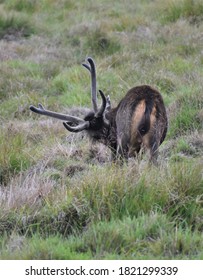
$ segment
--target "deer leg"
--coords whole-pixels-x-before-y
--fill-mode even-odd
[[[128,160],[128,156],[129,148],[127,142],[128,141],[124,141],[120,140],[119,142],[118,140],[117,153],[117,159],[122,161],[122,164],[123,162]]]
[[[157,165],[158,151],[158,147],[159,147],[157,139],[153,137],[150,142],[151,142],[150,145],[151,143],[150,148],[150,162],[156,165]]]
[[[117,158],[117,145],[115,144],[113,144],[109,147],[111,151],[111,160],[114,162],[116,162]]]
[[[128,158],[128,150],[125,148],[119,146],[117,150],[117,157],[118,159],[127,160]]]

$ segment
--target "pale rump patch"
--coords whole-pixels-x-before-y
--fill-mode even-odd
[[[132,117],[131,128],[131,133],[129,151],[129,157],[130,157],[134,156],[135,152],[139,152],[139,148],[142,142],[142,138],[139,132],[138,131],[138,127],[142,118],[146,108],[146,104],[145,100],[141,100],[141,101],[137,106],[134,112]]]
[[[150,115],[150,128],[147,134],[143,136],[143,142],[144,146],[147,146],[145,147],[150,148],[150,139],[151,137],[154,133],[154,128],[156,120],[156,109],[154,106]]]
[[[132,117],[131,128],[131,137],[135,134],[137,134],[137,130],[141,120],[146,108],[146,105],[145,100],[141,100],[141,102],[137,105]]]
[[[131,127],[131,136],[130,143],[129,156],[133,156],[135,154],[133,153],[139,152],[139,150],[141,147],[142,146],[150,149],[150,140],[154,132],[154,128],[156,120],[156,109],[154,106],[150,115],[150,128],[148,132],[143,136],[142,136],[138,130],[139,125],[145,112],[146,106],[145,100],[142,100],[137,106],[135,112],[133,113]]]

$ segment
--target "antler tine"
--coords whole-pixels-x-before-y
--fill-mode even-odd
[[[84,63],[82,64],[85,68],[89,70],[91,74],[91,89],[92,103],[93,109],[96,114],[98,110],[97,99],[97,94],[96,90],[97,92],[96,85],[96,69],[95,64],[92,58],[90,57],[88,57],[87,60],[90,65],[90,66]]]
[[[38,114],[49,116],[54,118],[59,119],[61,120],[71,122],[69,123],[81,124],[85,122],[83,119],[76,117],[75,117],[68,115],[63,114],[54,112],[52,111],[46,110],[39,102],[38,107],[36,107],[32,105],[30,106],[30,110]]]
[[[63,122],[64,127],[69,131],[72,132],[79,132],[88,128],[89,128],[89,121],[85,121],[85,122],[76,126],[70,126],[67,122]]]
[[[102,104],[96,115],[96,117],[98,117],[102,116],[106,108],[107,102],[107,100],[104,94],[100,89],[99,92],[101,96],[102,100]]]
[[[85,63],[82,63],[82,67],[83,66],[90,71],[91,74],[91,70],[90,66]]]

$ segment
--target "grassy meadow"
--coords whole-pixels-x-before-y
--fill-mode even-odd
[[[203,259],[203,4],[202,0],[124,0],[113,1],[85,0],[81,1],[67,0],[0,0],[0,259]],[[167,110],[169,121],[169,129],[166,139],[160,148],[158,167],[149,166],[147,154],[122,166],[111,163],[109,149],[99,144],[92,145],[84,133],[72,134],[65,130],[61,122],[56,120],[34,114],[29,110],[29,106],[41,103],[50,110],[71,114],[82,117],[87,108],[91,106],[89,73],[80,65],[89,56],[93,57],[97,66],[98,88],[109,94],[114,107],[131,87],[143,84],[148,84],[158,89],[162,94]]]

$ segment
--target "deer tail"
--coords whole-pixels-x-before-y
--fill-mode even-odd
[[[150,117],[154,104],[153,100],[145,100],[146,104],[145,111],[142,117],[138,126],[138,130],[141,136],[143,136],[148,133],[148,132],[150,128]]]

